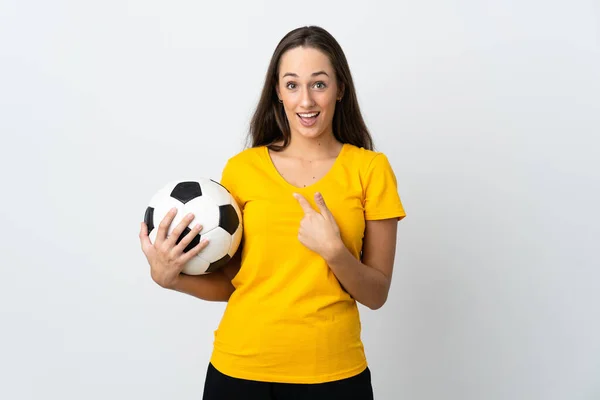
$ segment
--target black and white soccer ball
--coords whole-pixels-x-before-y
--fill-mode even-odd
[[[236,252],[240,244],[242,235],[242,216],[238,205],[233,197],[225,187],[211,179],[202,178],[192,181],[174,181],[167,184],[153,196],[145,212],[144,221],[148,227],[150,241],[154,243],[156,238],[159,224],[172,207],[176,207],[178,211],[166,233],[169,237],[173,230],[189,212],[196,216],[176,241],[178,243],[197,224],[201,224],[203,228],[183,251],[186,252],[198,245],[201,239],[206,238],[210,241],[201,252],[185,264],[182,273],[189,275],[201,275],[216,271],[228,262]]]

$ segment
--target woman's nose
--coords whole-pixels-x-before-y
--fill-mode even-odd
[[[302,92],[301,105],[302,106],[306,108],[311,108],[314,104],[314,100],[312,96],[312,94],[309,88],[305,88]]]

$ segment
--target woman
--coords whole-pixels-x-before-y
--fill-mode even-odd
[[[357,301],[374,310],[385,304],[390,286],[395,253],[397,224],[405,215],[397,190],[395,175],[385,155],[372,149],[372,140],[361,115],[353,82],[344,53],[334,38],[320,27],[303,27],[292,31],[283,38],[274,52],[258,106],[250,125],[251,146],[228,160],[220,182],[231,192],[243,211],[244,233],[242,244],[235,257],[220,271],[204,276],[180,275],[182,265],[207,245],[201,242],[194,250],[184,254],[183,249],[202,228],[198,226],[176,246],[175,240],[192,221],[193,216],[183,220],[168,239],[165,233],[175,214],[170,214],[162,221],[154,246],[149,242],[146,227],[142,222],[140,237],[151,267],[152,277],[160,286],[208,300],[229,302],[215,335],[214,350],[208,368],[203,399],[370,399],[374,397],[362,340]]]

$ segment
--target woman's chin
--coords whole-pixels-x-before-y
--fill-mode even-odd
[[[315,139],[320,137],[323,135],[323,131],[315,129],[308,129],[304,128],[304,129],[301,128],[296,131],[297,135],[303,138],[308,139]]]

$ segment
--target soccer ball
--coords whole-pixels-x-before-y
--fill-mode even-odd
[[[167,184],[152,197],[144,215],[144,221],[148,227],[150,241],[154,243],[156,238],[159,224],[172,207],[176,207],[178,211],[166,233],[169,237],[173,230],[188,213],[193,213],[195,218],[185,229],[175,243],[179,243],[183,237],[189,233],[194,225],[201,224],[203,228],[183,251],[187,252],[197,245],[203,237],[209,240],[208,246],[184,265],[182,272],[188,275],[201,275],[216,271],[228,262],[236,252],[240,244],[242,235],[242,216],[238,205],[233,197],[225,187],[211,179],[201,178],[195,181],[174,181]]]

